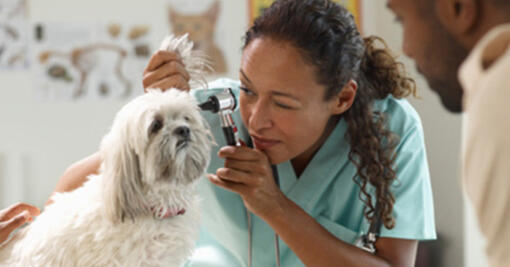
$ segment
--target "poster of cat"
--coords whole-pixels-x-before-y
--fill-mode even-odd
[[[249,18],[250,24],[260,15],[263,10],[271,5],[275,0],[248,0],[248,3],[250,11],[250,16]],[[354,16],[359,29],[361,29],[361,0],[332,0],[332,1],[340,4],[345,6]]]
[[[210,64],[213,70],[211,74],[224,74],[228,72],[228,67],[222,47],[217,41],[218,31],[218,21],[222,8],[222,3],[218,0],[168,0],[168,20],[170,27],[172,33],[176,35],[188,34],[191,41],[193,41],[196,49],[203,51],[210,61]]]
[[[150,27],[142,24],[134,25],[115,23],[67,23],[46,22],[37,24],[34,28],[35,71],[38,94],[47,99],[62,99],[77,100],[89,98],[98,99],[125,99],[142,92],[142,76],[143,70],[152,50],[151,46]]]
[[[0,0],[0,69],[23,69],[28,67],[28,44],[29,40],[28,35],[29,28],[27,12],[28,14],[27,0]]]

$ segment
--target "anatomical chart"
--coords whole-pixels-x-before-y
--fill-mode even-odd
[[[28,12],[27,4],[27,0],[0,0],[0,69],[6,70],[9,69],[23,69],[28,67],[28,44],[29,40],[28,36],[29,28],[27,12]]]
[[[82,100],[80,99],[118,99],[129,98],[143,92],[142,83],[143,70],[152,52],[150,26],[141,24],[103,23],[67,23],[48,22],[34,24],[34,57],[36,81],[36,87],[39,95],[45,99]]]

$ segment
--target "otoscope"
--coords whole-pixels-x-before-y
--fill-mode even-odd
[[[231,115],[233,110],[235,109],[237,105],[235,96],[230,88],[226,88],[221,92],[210,96],[206,102],[200,104],[199,107],[203,110],[207,110],[213,113],[219,113],[221,126],[226,139],[227,145],[238,146],[240,145],[237,128],[233,120]]]
[[[241,145],[238,135],[238,130],[232,118],[232,111],[237,107],[237,102],[234,94],[230,88],[225,88],[222,92],[212,95],[204,102],[198,105],[203,110],[211,111],[213,113],[219,113],[221,126],[227,143],[227,145],[237,146]],[[275,250],[277,267],[280,267],[280,257],[278,237],[275,232]],[[271,165],[274,179],[277,186],[279,187],[279,176],[275,165]],[[251,266],[251,231],[250,229],[249,240],[249,266]],[[248,228],[251,229],[251,217],[247,210]],[[249,147],[253,147],[250,144]]]

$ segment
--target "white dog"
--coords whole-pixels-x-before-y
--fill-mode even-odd
[[[196,101],[188,93],[172,89],[166,92],[154,90],[136,98],[121,109],[116,116],[110,132],[103,138],[100,150],[103,161],[99,175],[90,177],[84,185],[72,192],[54,195],[53,201],[36,220],[27,227],[19,231],[8,244],[0,249],[0,266],[180,266],[191,254],[198,235],[199,215],[198,197],[194,190],[195,181],[203,175],[209,162],[212,137],[205,121],[201,116]]]

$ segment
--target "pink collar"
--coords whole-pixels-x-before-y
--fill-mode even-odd
[[[176,216],[185,214],[185,211],[187,211],[183,208],[175,208],[171,207],[165,210],[162,208],[158,208],[160,209],[156,211],[154,207],[151,207],[151,210],[156,218],[161,219],[165,219],[170,218]]]

